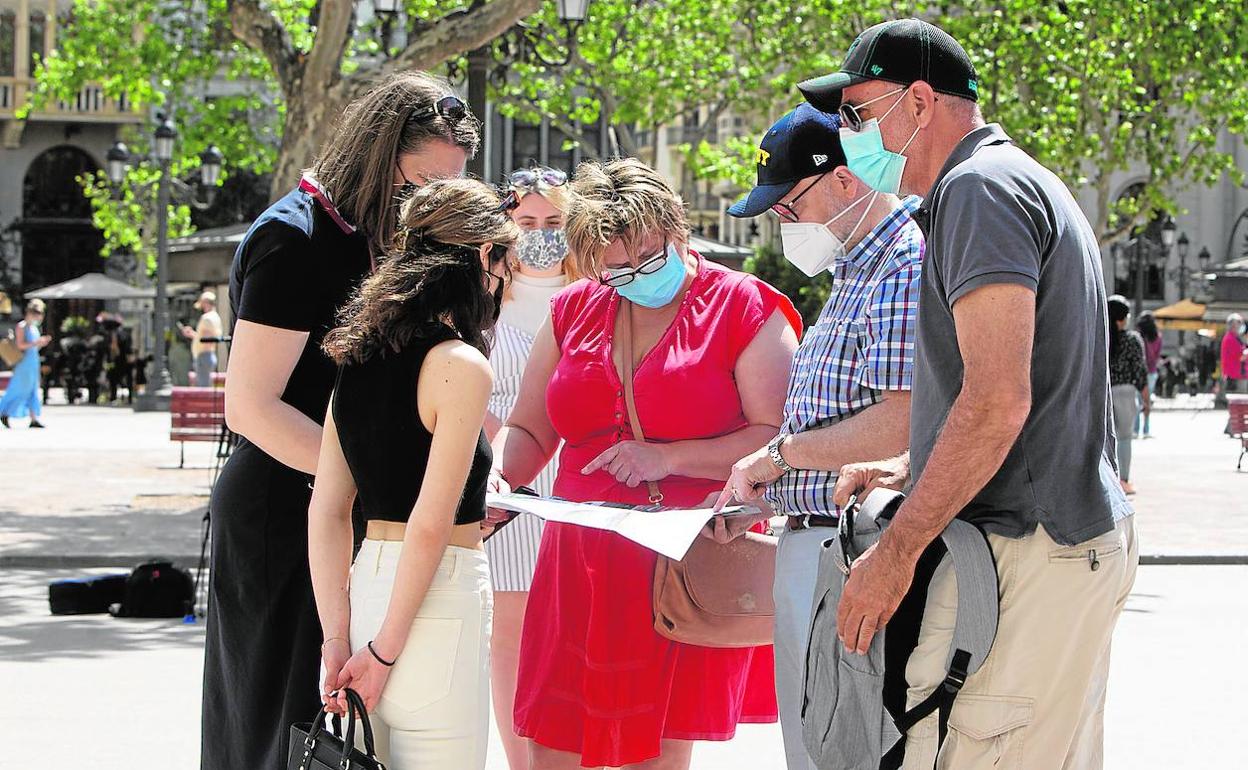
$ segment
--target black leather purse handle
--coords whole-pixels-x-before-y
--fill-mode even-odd
[[[350,753],[354,746],[354,737],[357,712],[363,727],[365,751],[370,759],[376,760],[375,741],[371,723],[361,697],[349,687],[345,692],[348,703],[348,718],[345,734],[342,728],[340,715],[322,710],[313,724],[305,740],[305,746],[310,750],[315,746],[318,736],[325,727],[326,718],[330,717],[333,727],[333,734],[343,741],[343,753],[340,759],[340,770],[350,770]]]
[[[370,759],[376,760],[374,736],[370,720],[361,697],[354,690],[347,688],[345,692],[348,702],[348,721],[346,733],[343,739],[343,753],[340,763],[341,770],[350,770],[350,754],[354,746],[354,738],[357,715],[363,727],[365,751]]]

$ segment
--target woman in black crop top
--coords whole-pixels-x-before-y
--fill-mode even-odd
[[[379,759],[393,770],[418,767],[483,768],[488,734],[489,674],[488,644],[492,613],[492,595],[479,522],[485,517],[485,490],[492,458],[482,428],[492,381],[483,334],[498,317],[508,250],[519,234],[494,191],[479,181],[456,179],[436,181],[420,189],[404,206],[397,244],[342,312],[341,325],[325,337],[324,350],[340,366],[328,413],[309,513],[309,552],[313,584],[325,642],[324,696],[328,710],[345,712],[345,702],[329,693],[348,686],[360,693],[379,730]],[[357,495],[367,521],[367,537],[352,566],[350,510]]]
[[[309,720],[321,704],[313,680],[321,664],[321,641],[309,576],[306,537],[311,475],[315,473],[324,416],[337,369],[321,350],[322,337],[334,326],[336,314],[394,232],[394,222],[410,182],[460,174],[480,139],[475,119],[457,108],[448,83],[413,71],[391,77],[347,107],[334,136],[295,189],[273,204],[254,222],[237,250],[230,272],[230,305],[235,317],[226,384],[226,420],[240,438],[213,491],[211,503],[212,549],[204,667],[201,770],[285,767],[290,724]]]

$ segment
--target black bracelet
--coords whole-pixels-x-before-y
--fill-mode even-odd
[[[373,641],[370,640],[367,644],[368,649],[372,655],[378,662],[387,667],[392,667],[395,665],[395,661],[387,661],[380,656],[373,647]]]

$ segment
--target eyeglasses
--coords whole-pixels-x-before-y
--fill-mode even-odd
[[[841,104],[838,111],[843,126],[855,132],[860,130],[864,120],[859,110],[873,103],[905,91],[905,87],[900,87],[894,90],[876,97],[856,106],[845,102]]]
[[[434,117],[441,117],[449,123],[457,123],[465,118],[469,113],[467,105],[460,99],[452,94],[438,99],[432,106],[414,111],[408,116],[408,121],[424,121]]]
[[[771,207],[771,210],[784,221],[793,222],[799,222],[799,216],[791,206],[796,203],[816,185],[826,174],[826,172],[817,177],[800,193],[788,203],[778,202]]]
[[[527,190],[535,189],[540,184],[549,187],[557,187],[565,185],[568,180],[567,174],[562,170],[545,167],[536,167],[527,169],[518,169],[509,176],[510,187]]]
[[[664,266],[668,257],[668,245],[666,241],[661,252],[643,261],[635,269],[623,269],[613,270],[600,277],[600,283],[609,287],[618,288],[632,282],[640,275],[647,275],[655,273]]]

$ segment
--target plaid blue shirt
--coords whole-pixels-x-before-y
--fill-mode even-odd
[[[874,227],[833,269],[834,290],[815,324],[808,329],[796,352],[789,381],[781,433],[787,435],[824,427],[852,416],[882,399],[881,390],[910,391],[920,285],[920,270],[926,242],[913,216],[922,199],[912,195]],[[780,477],[766,492],[766,500],[781,514],[833,515],[837,510],[831,498],[837,473],[797,469]]]

